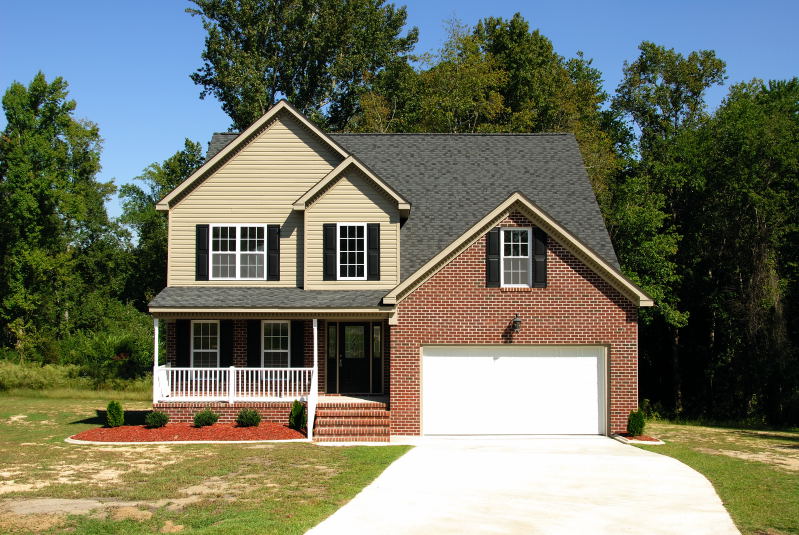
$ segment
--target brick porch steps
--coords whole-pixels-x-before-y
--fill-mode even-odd
[[[388,442],[390,435],[390,414],[385,403],[377,402],[367,402],[359,403],[349,402],[347,403],[320,403],[317,409],[314,431],[314,440],[320,442]]]

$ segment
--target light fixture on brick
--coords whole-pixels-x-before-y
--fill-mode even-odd
[[[512,332],[518,332],[521,328],[522,320],[517,313],[515,316],[512,321],[511,324],[511,328]]]

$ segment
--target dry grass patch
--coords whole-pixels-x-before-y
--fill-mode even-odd
[[[137,446],[73,445],[64,443],[63,438],[103,423],[94,411],[104,408],[110,398],[93,400],[4,395],[0,399],[0,533],[62,532],[68,529],[87,534],[195,531],[250,533],[303,533],[344,504],[408,448],[403,447],[357,448],[323,448],[308,444],[141,445]],[[145,410],[150,406],[144,401],[125,401],[125,410]]]

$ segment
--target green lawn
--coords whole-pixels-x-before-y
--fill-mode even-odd
[[[283,444],[112,446],[82,446],[63,443],[65,437],[100,424],[95,409],[103,409],[113,394],[63,392],[16,392],[0,394],[0,533],[17,532],[140,533],[152,533],[171,526],[183,526],[183,533],[303,533],[342,506],[407,450],[405,446],[371,447],[321,447],[305,443]],[[122,393],[113,396],[128,410],[146,410],[150,405],[137,393]],[[104,506],[87,513],[69,514],[63,512],[82,498],[100,501]],[[55,512],[45,504],[29,501],[35,498],[65,498],[64,507]],[[20,506],[33,506],[37,512],[21,515]]]
[[[702,473],[711,481],[737,526],[743,534],[764,535],[799,534],[799,431],[765,431],[652,422],[647,425],[646,432],[667,442],[666,446],[650,446],[643,449],[673,457]]]

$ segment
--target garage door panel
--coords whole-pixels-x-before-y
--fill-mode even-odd
[[[423,429],[426,434],[604,434],[604,395],[603,349],[599,347],[575,347],[485,346],[428,346],[423,349]]]

